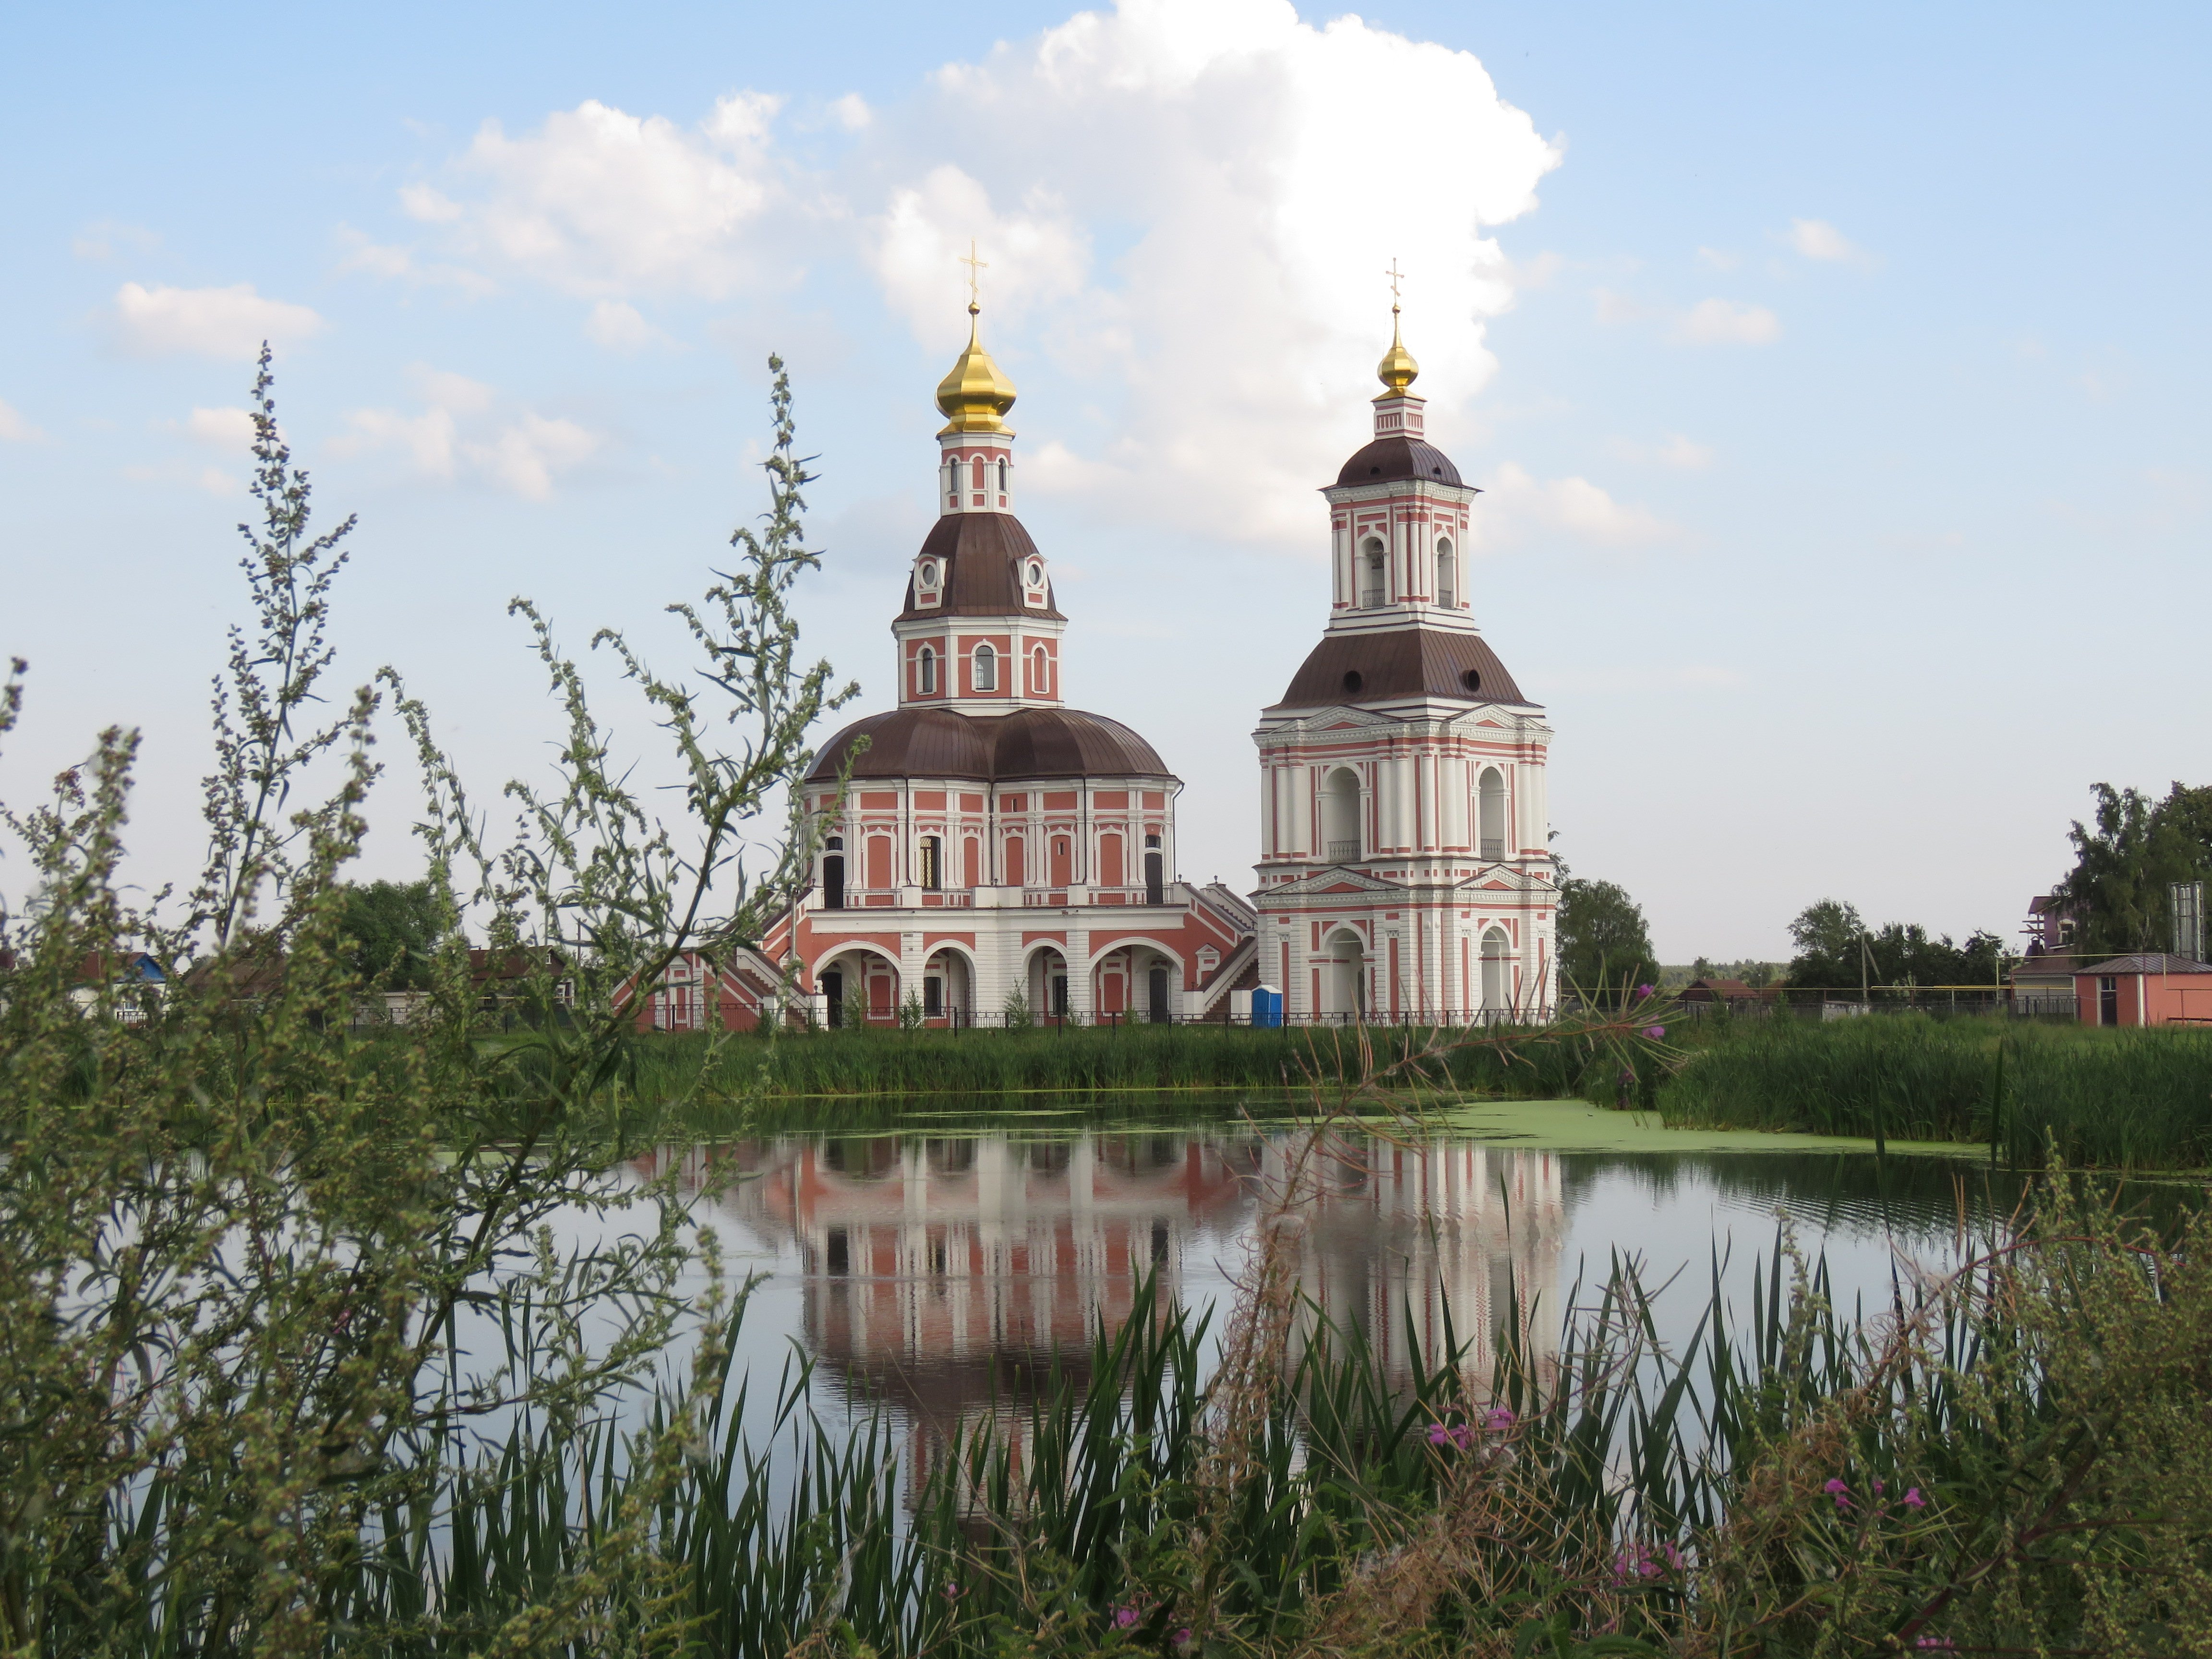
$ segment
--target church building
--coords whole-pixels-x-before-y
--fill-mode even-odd
[[[1557,1003],[1556,909],[1544,778],[1552,732],[1477,627],[1467,551],[1477,491],[1424,435],[1424,400],[1409,391],[1419,370],[1401,341],[1394,305],[1394,342],[1380,365],[1372,441],[1352,455],[1324,495],[1330,506],[1332,591],[1325,632],[1255,733],[1261,761],[1259,975],[1282,993],[1288,1018],[1478,1022],[1549,1018]]]
[[[912,560],[902,606],[894,620],[897,707],[854,722],[828,741],[803,787],[823,836],[812,887],[762,945],[768,962],[796,961],[802,988],[825,1024],[893,1022],[905,1007],[930,1024],[998,1024],[1013,1004],[1036,1018],[1166,1019],[1224,1016],[1230,987],[1252,966],[1254,915],[1240,897],[1217,884],[1196,890],[1177,876],[1175,802],[1182,787],[1146,738],[1115,720],[1068,707],[1065,696],[1066,629],[1048,561],[1015,514],[1015,434],[1004,424],[1017,392],[980,342],[979,306],[970,300],[971,340],[938,389],[937,520]]]

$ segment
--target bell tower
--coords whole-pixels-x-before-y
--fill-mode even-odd
[[[1373,400],[1373,436],[1322,492],[1330,507],[1333,592],[1322,638],[1254,735],[1261,763],[1261,977],[1283,990],[1286,1014],[1319,1020],[1406,1019],[1459,1024],[1549,1018],[1556,1004],[1556,893],[1549,854],[1546,773],[1552,730],[1492,650],[1475,620],[1465,552],[1479,492],[1425,435],[1424,400],[1411,390],[1420,369],[1403,343],[1394,265],[1393,341],[1376,368],[1383,390]]]

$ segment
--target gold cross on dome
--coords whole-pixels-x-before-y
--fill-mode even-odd
[[[1404,274],[1398,270],[1394,255],[1393,264],[1385,274],[1389,278],[1392,291],[1394,312],[1399,309],[1400,284]]]
[[[969,267],[968,279],[970,292],[969,305],[971,310],[978,309],[980,302],[980,270],[988,268],[988,262],[981,260],[976,256],[976,241],[971,238],[970,253],[957,261]]]

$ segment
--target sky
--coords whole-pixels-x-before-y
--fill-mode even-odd
[[[1479,486],[1469,597],[1487,639],[1551,722],[1554,846],[1577,874],[1619,881],[1644,908],[1662,958],[1787,957],[1790,919],[1830,896],[1882,921],[2006,933],[2063,870],[2092,786],[2207,781],[2208,129],[2199,112],[2212,16],[2200,7],[1387,4],[1360,15],[1279,0],[1139,0],[1091,12],[1018,0],[965,12],[866,5],[19,7],[0,73],[0,651],[32,662],[24,725],[0,747],[0,801],[22,805],[112,722],[143,732],[134,867],[149,886],[195,866],[208,684],[246,602],[238,569],[252,353],[273,342],[280,416],[327,520],[359,514],[333,631],[347,687],[390,663],[426,701],[479,796],[544,768],[556,715],[508,599],[532,597],[574,651],[613,625],[670,671],[686,660],[666,605],[700,592],[734,527],[761,510],[769,350],[790,364],[822,569],[798,598],[805,646],[861,684],[854,715],[892,702],[890,621],[933,508],[936,384],[964,337],[963,252],[982,250],[986,341],[1018,388],[1020,515],[1055,565],[1071,702],[1135,726],[1179,775],[1182,873],[1250,886],[1259,795],[1250,731],[1316,639],[1327,611],[1325,485],[1365,434],[1395,261],[1432,436]],[[390,729],[363,874],[412,874],[416,794]],[[647,781],[665,776],[647,714],[605,672],[603,708]],[[0,898],[28,885],[20,860],[0,863]]]

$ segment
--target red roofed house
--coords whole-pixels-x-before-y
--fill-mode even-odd
[[[2168,954],[2148,953],[2121,957],[2091,965],[2075,975],[2080,1022],[2108,1026],[2142,1026],[2212,1022],[2212,965]]]

